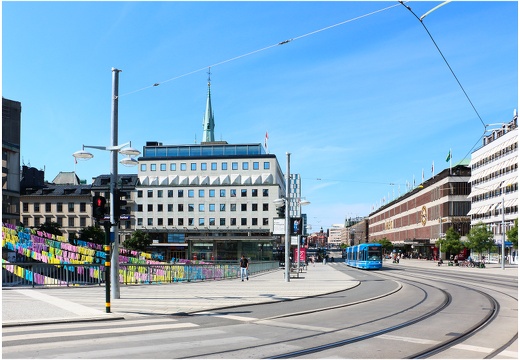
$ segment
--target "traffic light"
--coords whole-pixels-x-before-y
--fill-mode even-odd
[[[285,218],[285,211],[286,207],[285,204],[282,206],[277,208],[277,211],[278,217],[283,218]]]
[[[106,198],[102,196],[95,196],[93,197],[92,208],[92,215],[96,221],[100,221],[104,219],[106,211]]]
[[[127,215],[128,213],[127,208],[126,210],[127,201],[125,200],[126,192],[122,192],[118,190],[115,191],[114,213],[114,220],[115,222],[119,222],[121,216]]]

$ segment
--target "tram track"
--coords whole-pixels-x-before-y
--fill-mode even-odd
[[[365,311],[372,302],[376,308],[384,304],[376,301],[388,298],[390,302],[409,301],[406,297],[401,299],[395,298],[405,287],[419,289],[423,294],[421,298],[416,291],[414,301],[399,310],[385,315],[351,323],[345,320],[350,325],[340,326],[328,331],[316,329],[311,333],[303,331],[292,331],[284,333],[284,337],[265,338],[258,342],[211,353],[191,355],[192,358],[210,357],[215,358],[243,358],[250,357],[254,354],[263,354],[252,356],[273,359],[321,357],[334,356],[338,351],[351,354],[352,345],[359,342],[363,348],[376,348],[388,338],[402,338],[402,333],[417,334],[417,340],[425,339],[424,344],[414,344],[398,355],[388,357],[407,358],[425,358],[443,356],[444,352],[455,351],[471,346],[463,344],[479,334],[486,333],[485,329],[496,322],[501,310],[500,303],[493,294],[504,296],[516,301],[515,297],[505,292],[514,288],[513,278],[501,282],[497,285],[507,289],[503,291],[493,287],[497,282],[491,277],[485,277],[469,280],[461,274],[446,279],[445,273],[432,275],[431,271],[415,269],[395,269],[367,272],[363,270],[352,269],[346,270],[364,276],[368,274],[399,284],[394,291],[342,304],[280,314],[253,321],[251,324],[270,327],[277,328],[297,329],[298,325],[291,328],[290,319],[294,318],[296,323],[301,323],[303,315],[320,313],[325,314],[331,312],[339,317],[348,312]],[[459,311],[467,298],[479,299],[472,316],[457,324],[450,328],[450,317]],[[517,332],[495,348],[490,348],[483,358],[492,358],[503,351],[518,338]],[[433,332],[431,339],[425,329],[439,323],[443,324],[445,331]],[[418,307],[428,301],[430,309],[424,312],[425,306]],[[453,304],[452,290],[457,298],[457,305]],[[373,356],[363,354],[356,358],[372,358]],[[432,308],[432,298],[436,300],[436,306]],[[297,350],[285,351],[289,348],[298,348]],[[391,323],[389,327],[379,325]],[[341,314],[341,309],[347,310]],[[338,340],[344,334],[345,338]],[[364,306],[359,308],[355,305]],[[422,311],[420,315],[415,314]]]
[[[406,358],[427,358],[439,354],[468,339],[478,333],[491,324],[496,320],[500,311],[500,306],[499,302],[496,298],[485,291],[492,291],[502,296],[507,297],[517,302],[518,298],[495,288],[497,285],[511,289],[517,289],[518,287],[514,277],[497,282],[496,278],[480,274],[472,278],[458,274],[449,273],[449,280],[441,280],[437,277],[431,275],[431,271],[415,268],[412,270],[394,270],[391,273],[393,279],[397,274],[404,274],[410,276],[412,272],[414,278],[420,277],[423,280],[434,281],[438,283],[453,285],[475,292],[486,298],[489,302],[491,306],[487,315],[473,326],[468,328],[467,330],[451,339],[409,356]],[[518,339],[518,331],[500,346],[484,358],[492,358],[506,349],[514,342]],[[385,277],[389,277],[388,274],[379,274]],[[400,281],[403,281],[403,277],[400,277]],[[475,287],[481,288],[482,290],[476,289]]]
[[[445,269],[438,269],[434,267],[433,269],[441,271],[452,280],[456,281],[460,281],[466,284],[469,283],[476,283],[481,286],[484,283],[511,289],[518,290],[518,277],[510,276],[502,277],[498,278],[488,274],[476,272],[469,273],[464,271],[464,269],[458,272],[452,271]],[[420,268],[411,268],[407,267],[402,269],[391,269],[392,273],[396,272],[407,273],[426,275],[431,275],[433,271]],[[471,274],[471,278],[467,276]]]
[[[331,331],[324,331],[317,334],[293,337],[276,342],[271,341],[267,344],[260,344],[252,346],[242,347],[209,354],[198,354],[191,357],[221,357],[230,358],[237,354],[241,354],[249,353],[253,351],[257,353],[270,347],[291,343],[297,344],[311,339],[315,340],[318,338],[325,339],[334,334],[338,335],[342,332],[359,328],[371,323],[379,323],[384,322],[401,317],[405,314],[417,312],[421,314],[405,321],[399,322],[391,326],[384,327],[377,330],[338,341],[330,342],[325,342],[317,346],[309,346],[296,351],[274,354],[264,358],[278,359],[302,357],[306,355],[313,354],[362,341],[395,331],[432,318],[451,305],[452,299],[450,294],[442,289],[433,287],[435,291],[438,291],[441,295],[442,301],[440,301],[432,308],[425,312],[417,307],[423,304],[428,298],[428,292],[433,286],[425,284],[411,284],[410,286],[415,287],[423,293],[423,297],[401,310],[391,313],[384,317],[371,319],[360,323],[337,328]],[[384,295],[339,305],[316,309],[312,309],[312,313],[321,312],[335,311],[342,308],[353,307],[360,304],[366,304],[372,301],[378,300],[396,293],[402,289],[402,284],[396,281],[399,286],[396,290]],[[260,324],[275,319],[280,320],[307,314],[311,311],[304,311],[285,314],[263,319],[254,323]],[[428,291],[423,287],[431,288]]]

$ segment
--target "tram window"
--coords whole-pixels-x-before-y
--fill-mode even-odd
[[[380,261],[382,257],[381,250],[380,248],[376,247],[370,247],[368,253],[369,260],[378,260]]]

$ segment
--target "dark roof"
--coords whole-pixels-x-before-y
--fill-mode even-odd
[[[35,188],[26,188],[24,192],[20,195],[49,196],[82,196],[91,195],[91,185],[57,185],[50,183],[48,183],[42,188],[33,189]]]
[[[137,174],[118,174],[118,188],[130,189],[134,189],[139,184],[139,180]],[[111,176],[109,175],[101,175],[94,178],[92,185],[92,189],[108,189],[110,184],[110,180]]]

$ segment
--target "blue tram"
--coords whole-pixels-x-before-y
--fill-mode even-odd
[[[382,269],[382,248],[381,244],[375,243],[363,243],[358,245],[353,246],[345,248],[345,261],[348,266],[350,266],[362,269]]]

